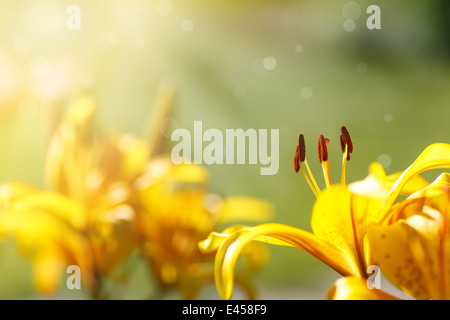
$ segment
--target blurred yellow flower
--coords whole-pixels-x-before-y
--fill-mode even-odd
[[[55,292],[60,284],[61,273],[68,265],[77,264],[83,272],[83,280],[94,294],[98,294],[100,276],[109,276],[116,266],[122,263],[137,242],[134,223],[136,213],[130,202],[130,182],[141,173],[148,158],[148,149],[145,143],[128,135],[116,135],[99,131],[94,119],[95,104],[92,98],[85,95],[72,104],[54,134],[49,146],[46,162],[46,180],[51,191],[34,190],[30,187],[14,183],[7,183],[1,186],[1,195],[0,234],[14,234],[23,252],[32,257],[36,287],[39,291],[48,293]]]
[[[217,195],[209,194],[207,188],[209,177],[208,173],[202,166],[187,164],[174,165],[168,156],[155,157],[148,165],[145,174],[136,181],[137,194],[143,206],[139,216],[139,227],[144,237],[143,246],[143,252],[148,258],[149,262],[159,284],[163,288],[174,286],[178,286],[182,299],[195,299],[200,288],[209,282],[213,282],[212,265],[213,256],[201,253],[197,245],[199,241],[204,239],[220,223],[238,220],[255,221],[267,220],[271,213],[272,207],[268,202],[248,197],[238,196],[223,198]],[[267,255],[265,248],[254,246],[247,253],[247,266],[242,272],[253,271],[263,263]],[[253,289],[249,282],[248,274],[242,274],[236,279],[244,288],[249,298],[255,298]]]
[[[61,286],[61,273],[70,265],[80,266],[83,281],[95,298],[101,297],[101,281],[103,277],[120,279],[114,272],[133,250],[139,249],[149,261],[154,275],[161,288],[178,287],[182,297],[193,299],[204,284],[212,281],[212,256],[201,253],[197,243],[214,230],[218,223],[238,220],[257,221],[268,218],[273,208],[268,202],[247,197],[232,197],[225,199],[207,193],[208,172],[202,167],[195,165],[174,165],[168,156],[160,155],[163,146],[160,133],[162,120],[166,118],[172,107],[172,89],[163,86],[163,92],[154,111],[148,121],[151,128],[147,128],[145,141],[128,134],[118,134],[100,130],[95,120],[95,101],[89,96],[82,96],[71,105],[53,135],[48,148],[45,166],[45,176],[49,191],[42,191],[20,183],[6,183],[0,186],[0,236],[14,235],[21,252],[31,259],[33,267],[33,278],[38,292],[53,293]],[[265,248],[254,246],[248,253],[247,264],[243,270],[253,271],[265,261],[266,253]],[[243,274],[235,280],[241,283],[250,298],[255,296],[247,274]]]
[[[232,296],[234,266],[241,251],[247,243],[255,240],[278,245],[292,246],[308,252],[328,265],[342,275],[365,279],[367,278],[367,267],[375,263],[373,253],[368,241],[368,231],[372,225],[385,225],[398,217],[396,209],[403,204],[393,205],[400,193],[409,193],[419,190],[429,184],[417,174],[426,170],[450,166],[450,144],[435,144],[428,147],[406,171],[387,177],[379,164],[371,164],[368,179],[348,185],[345,184],[345,166],[354,148],[346,128],[342,126],[340,138],[343,155],[343,166],[340,185],[331,185],[328,164],[328,139],[320,135],[319,140],[319,161],[321,162],[327,187],[325,191],[320,190],[309,168],[306,158],[304,137],[300,134],[294,162],[296,172],[301,170],[313,192],[318,196],[314,206],[311,221],[312,233],[290,226],[271,223],[249,228],[226,230],[221,234],[213,233],[199,245],[206,253],[218,249],[215,262],[215,277],[218,290],[223,298],[228,299]],[[301,163],[304,163],[309,176],[303,168]]]
[[[92,260],[89,254],[89,244],[83,233],[86,223],[80,214],[81,206],[78,202],[53,192],[46,192],[37,190],[29,186],[17,183],[8,183],[0,186],[0,237],[12,234],[16,239],[20,252],[30,259],[33,265],[33,279],[36,289],[40,292],[48,293],[53,292],[61,285],[61,273],[70,265],[78,265],[83,271],[83,278],[87,284],[93,283],[92,264]]]

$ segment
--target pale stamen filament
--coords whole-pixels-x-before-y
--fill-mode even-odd
[[[305,171],[301,165],[300,163],[300,168],[310,188],[316,197],[317,199],[319,192],[320,194],[320,190],[316,189],[311,182],[311,181],[307,175]],[[314,184],[316,184],[314,178],[312,177]]]
[[[306,158],[304,162],[309,175],[311,177],[312,183],[313,183],[316,190],[319,195],[321,192],[320,188],[319,188],[317,183],[315,179],[313,174],[312,173],[308,164],[307,159],[306,161]]]
[[[294,167],[296,172],[300,171],[301,169],[302,173],[310,188],[313,192],[316,197],[320,194],[320,190],[318,187],[313,175],[312,174],[308,164],[306,160],[306,150],[304,138],[303,134],[300,134],[296,151],[294,159]],[[306,167],[308,171],[310,177],[309,178],[307,174],[300,163],[305,162]]]
[[[328,160],[328,138],[326,138],[322,135],[320,135],[318,143],[318,146],[319,160],[322,166],[323,173],[325,182],[327,188],[331,188],[331,182],[329,169]]]
[[[341,184],[344,185],[346,184],[346,166],[348,150],[348,146],[346,143],[345,148],[345,149],[343,153],[342,167],[341,174]]]
[[[322,168],[324,176],[324,178],[326,185],[327,188],[331,188],[331,183],[330,174],[329,170],[328,161],[323,161],[322,164]]]

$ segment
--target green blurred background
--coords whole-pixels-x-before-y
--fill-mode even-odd
[[[44,155],[55,109],[62,108],[82,91],[89,90],[98,101],[102,126],[141,135],[144,118],[153,105],[160,84],[169,78],[177,85],[176,108],[172,125],[193,130],[193,120],[203,120],[203,128],[280,129],[280,167],[277,175],[261,177],[258,165],[210,165],[211,191],[224,195],[244,194],[271,200],[277,209],[274,221],[310,230],[310,219],[314,198],[302,176],[294,173],[292,162],[299,132],[305,133],[309,163],[323,188],[321,171],[316,154],[316,140],[321,133],[330,138],[330,167],[333,181],[338,183],[340,174],[339,127],[345,124],[352,135],[355,149],[347,169],[347,182],[364,178],[371,162],[378,161],[391,173],[405,169],[426,146],[435,142],[449,142],[450,94],[450,10],[448,1],[336,1],[290,1],[248,0],[238,1],[124,0],[106,1],[64,0],[14,1],[0,0],[0,181],[23,181],[44,188],[43,175]],[[262,299],[323,299],[328,288],[339,275],[306,253],[291,248],[270,247],[271,259],[255,280]],[[31,286],[30,265],[17,252],[11,239],[0,243],[0,298],[38,298]],[[139,257],[133,257],[125,267],[135,270],[129,286],[117,288],[122,298],[145,299],[153,285]],[[377,4],[381,10],[381,30],[369,30],[366,26],[367,6]],[[81,8],[81,29],[72,31],[66,27],[67,7],[74,4]],[[58,298],[84,298],[83,293],[63,289]],[[199,298],[212,299],[219,298],[214,287],[210,285]],[[178,298],[175,293],[165,298]]]

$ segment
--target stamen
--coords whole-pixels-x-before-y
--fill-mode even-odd
[[[299,157],[299,147],[297,144],[296,152],[294,158],[294,167],[296,174],[300,170]]]
[[[321,192],[316,190],[311,182],[311,181],[308,177],[302,166],[300,164],[300,168],[310,188],[313,192],[317,199],[319,193]],[[315,182],[314,179],[313,181]]]
[[[317,183],[313,175],[306,159],[305,160],[304,162],[309,175],[311,177],[312,183],[313,183],[316,190],[319,195],[321,192],[320,188],[319,188]]]
[[[350,155],[353,151],[353,146],[351,138],[349,133],[345,126],[342,126],[341,129],[341,147],[343,150],[342,145],[344,144],[348,146],[347,160],[350,160]],[[344,153],[344,150],[343,151]]]
[[[324,136],[322,135],[320,135],[318,143],[318,148],[319,162],[321,163],[325,161],[328,161],[328,155],[327,144]]]
[[[296,151],[294,158],[294,168],[297,173],[300,169],[301,170],[310,188],[313,192],[316,197],[318,197],[319,192],[320,194],[320,190],[318,187],[306,161],[306,148],[303,134],[299,134],[299,142],[297,146]],[[308,172],[311,178],[311,180],[308,176],[304,170],[301,164],[304,161],[308,171]]]
[[[298,139],[298,143],[294,159],[294,168],[296,172],[301,170],[310,187],[316,196],[321,193],[321,191],[317,184],[306,160],[306,151],[304,135],[300,134]],[[322,167],[325,182],[327,188],[331,188],[331,181],[328,158],[329,139],[320,134],[318,142],[318,157]],[[341,126],[340,144],[343,155],[341,177],[341,184],[345,185],[346,162],[350,160],[350,155],[353,151],[353,144],[349,133],[345,126]],[[303,161],[309,174],[307,175],[301,164]]]
[[[323,135],[320,135],[318,143],[318,146],[319,160],[322,165],[322,168],[324,176],[325,181],[327,188],[331,188],[331,182],[329,169],[328,162],[328,147],[329,139],[324,137]]]
[[[345,171],[346,173],[346,166],[348,151],[348,145],[345,145],[343,153],[342,167],[341,174],[341,184],[344,185],[346,184]],[[342,138],[342,136],[340,137]],[[342,141],[342,139],[340,140]]]
[[[341,134],[340,139],[341,147],[343,155],[342,167],[341,176],[341,184],[345,185],[345,174],[346,162],[350,160],[350,155],[353,151],[353,145],[348,131],[345,126],[341,126]]]
[[[346,146],[342,133],[340,136],[340,141],[342,153],[346,152],[345,151],[345,148]]]

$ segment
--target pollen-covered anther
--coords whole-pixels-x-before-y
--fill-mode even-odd
[[[300,169],[300,165],[299,161],[300,157],[299,147],[297,144],[296,152],[294,158],[294,167],[296,174]]]
[[[318,154],[320,163],[328,161],[328,142],[330,140],[326,138],[322,135],[320,135],[318,142]]]
[[[351,138],[349,133],[345,126],[342,126],[341,129],[341,135],[340,137],[341,147],[343,154],[345,151],[346,146],[347,148],[347,160],[350,160],[350,155],[353,151],[353,146]]]
[[[340,136],[340,142],[342,153],[346,152],[345,151],[345,148],[346,146],[342,133]]]
[[[299,136],[298,152],[299,151],[300,162],[304,162],[306,157],[306,148],[305,143],[304,136],[305,135],[301,134]]]

